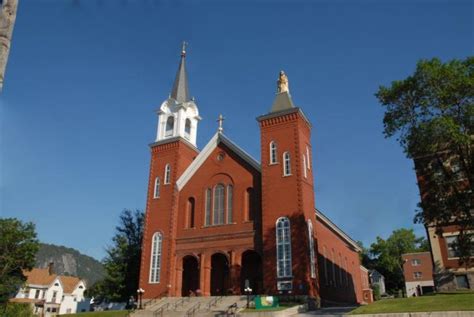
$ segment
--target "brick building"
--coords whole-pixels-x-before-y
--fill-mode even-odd
[[[220,116],[218,131],[201,151],[196,145],[197,126],[201,119],[195,100],[190,98],[185,67],[185,50],[183,49],[179,67],[170,97],[163,102],[158,112],[159,117],[156,141],[150,145],[151,157],[143,248],[140,273],[140,287],[145,291],[144,298],[167,296],[186,296],[195,293],[205,296],[232,294],[242,294],[247,279],[254,294],[283,294],[308,295],[317,301],[360,303],[364,301],[363,278],[367,279],[366,271],[361,269],[358,254],[361,250],[353,240],[319,211],[315,210],[311,136],[311,124],[301,108],[295,107],[289,94],[286,74],[280,72],[279,89],[269,113],[256,118],[260,127],[261,162],[257,161],[224,135]]]
[[[401,254],[404,262],[403,266],[403,270],[407,297],[420,296],[434,291],[433,268],[431,256],[430,252],[418,252],[414,253]]]

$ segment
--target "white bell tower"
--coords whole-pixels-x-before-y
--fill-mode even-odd
[[[181,55],[181,59],[170,97],[162,103],[158,112],[159,116],[156,141],[160,141],[171,138],[178,137],[182,137],[196,147],[197,129],[198,123],[201,119],[196,103],[190,97],[188,86],[187,74],[185,68],[186,44],[184,41]]]

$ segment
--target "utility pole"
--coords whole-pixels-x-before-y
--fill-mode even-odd
[[[7,62],[10,49],[13,29],[16,17],[17,8],[18,0],[0,0],[0,93],[3,87],[6,67]]]

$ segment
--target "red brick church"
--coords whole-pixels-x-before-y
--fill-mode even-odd
[[[308,295],[319,302],[361,303],[367,300],[368,282],[367,272],[359,263],[359,246],[315,207],[311,139],[311,124],[301,108],[295,107],[289,92],[286,75],[281,71],[276,96],[271,109],[261,108],[261,112],[270,111],[256,118],[260,127],[261,162],[254,159],[223,133],[221,116],[218,131],[200,151],[196,145],[197,126],[201,118],[195,101],[190,97],[185,66],[185,53],[184,49],[170,97],[160,106],[156,141],[150,145],[151,153],[145,228],[140,274],[140,287],[145,290],[144,298],[171,296],[243,294],[246,279],[255,294],[281,294]]]

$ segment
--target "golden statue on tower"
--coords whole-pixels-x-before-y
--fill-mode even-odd
[[[289,92],[289,89],[288,78],[283,70],[281,70],[279,74],[279,78],[277,82],[277,93]]]

